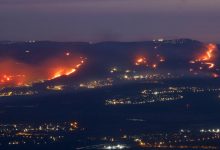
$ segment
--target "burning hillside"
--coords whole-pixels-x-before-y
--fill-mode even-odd
[[[216,63],[217,59],[217,51],[218,53],[217,45],[213,44],[208,44],[204,50],[196,56],[195,60],[190,61],[190,63],[195,65],[199,67],[197,68],[191,68],[190,71],[193,72],[198,72],[197,70],[203,71],[201,70],[207,70],[211,72],[212,72],[212,76],[216,78],[217,77],[219,76],[217,72],[218,72],[219,68],[218,70]]]
[[[63,56],[63,54],[53,58],[50,58],[42,62],[35,64],[30,64],[23,62],[17,61],[13,59],[8,58],[0,59],[0,87],[11,86],[23,86],[31,84],[37,82],[41,81],[54,79],[63,76],[67,76],[72,74],[76,72],[81,66],[85,62],[84,58],[77,56],[73,56],[69,54],[71,53],[65,53]]]

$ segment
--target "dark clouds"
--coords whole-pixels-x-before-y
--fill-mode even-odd
[[[183,37],[193,38],[205,41],[220,41],[220,18],[220,0],[0,0],[0,40],[27,40],[31,39],[42,40],[77,41],[81,40],[85,41],[110,40],[140,40],[156,38],[161,36],[170,38]]]

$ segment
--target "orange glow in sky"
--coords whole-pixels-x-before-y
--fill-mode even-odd
[[[37,65],[24,63],[11,59],[0,59],[0,71],[1,69],[0,76],[0,87],[15,86],[20,86],[29,85],[33,83],[45,80],[49,80],[57,78],[63,76],[68,76],[76,72],[83,64],[85,60],[81,57],[67,55],[65,52],[65,55],[60,55],[57,57],[51,58]]]

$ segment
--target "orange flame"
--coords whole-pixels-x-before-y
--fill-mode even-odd
[[[33,83],[46,80],[50,80],[63,76],[68,76],[74,73],[82,66],[84,62],[84,58],[75,56],[74,57],[66,54],[58,57],[49,58],[49,59],[37,65],[29,64],[22,63],[11,59],[0,59],[0,87],[15,86],[20,86],[29,85]]]
[[[202,69],[206,68],[216,72],[218,69],[216,67],[215,60],[216,62],[216,57],[215,55],[217,51],[217,45],[213,44],[209,44],[206,46],[206,50],[196,59],[189,62],[191,64],[195,64],[200,65],[199,68],[200,70],[204,70]],[[211,75],[214,79],[215,78],[219,77],[219,75],[215,73],[211,73]]]
[[[195,60],[198,61],[208,61],[212,59],[213,59],[214,55],[215,54],[213,54],[217,47],[215,44],[208,44],[207,47],[207,49],[205,53],[201,55],[198,59]]]
[[[135,58],[135,65],[137,66],[141,66],[139,65],[150,67],[154,69],[156,69],[159,65],[160,64],[164,62],[165,62],[165,57],[162,56],[158,54],[156,55],[154,55],[148,58],[153,58],[151,59],[145,59],[147,58],[143,56],[139,56],[136,60]]]
[[[67,76],[72,74],[77,71],[75,68],[70,68],[72,69],[61,69],[57,71],[55,71],[55,72],[52,76],[52,77],[47,80],[51,80],[65,75]],[[76,67],[77,69],[77,66]]]
[[[214,66],[216,66],[214,60],[215,62],[215,56],[214,54],[217,49],[217,46],[214,44],[209,44],[205,47],[207,47],[206,51],[195,60],[194,62],[200,62],[202,64],[207,65],[208,69],[212,69],[216,67]]]
[[[208,65],[209,70],[210,69],[215,67],[215,64],[214,63],[210,63],[208,62],[204,64]]]
[[[147,63],[146,58],[142,56],[143,57],[138,57],[135,62],[135,65],[139,66],[140,65],[146,65]]]

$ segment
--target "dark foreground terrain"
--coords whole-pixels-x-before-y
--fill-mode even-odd
[[[178,80],[166,80],[155,83],[137,82],[102,88],[58,92],[46,95],[42,95],[7,97],[0,97],[0,147],[4,149],[103,149],[127,149],[125,148],[138,149],[219,149],[220,133],[220,97],[220,88],[218,79],[180,79]]]

